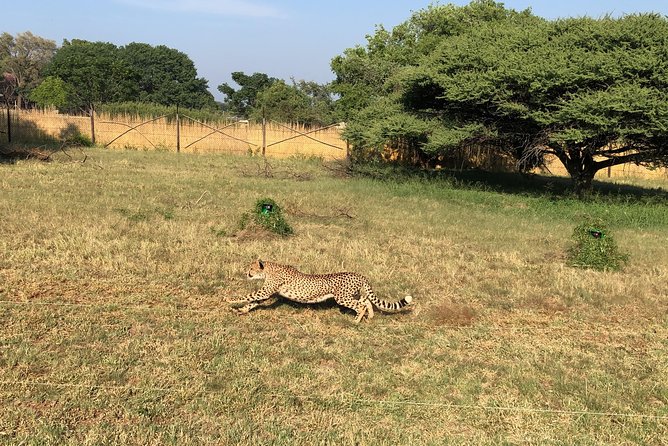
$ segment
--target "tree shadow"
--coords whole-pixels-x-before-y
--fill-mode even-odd
[[[418,181],[435,184],[442,183],[454,188],[478,190],[510,194],[546,197],[555,199],[562,198],[578,198],[570,178],[537,173],[530,174],[514,172],[493,172],[477,169],[460,170],[454,169],[425,169],[380,163],[359,163],[343,165],[339,162],[337,166],[324,166],[336,174],[345,171],[348,175],[365,177],[383,181],[401,182]],[[657,198],[668,200],[668,181],[665,188],[660,186],[655,188],[629,184],[608,182],[594,179],[593,184],[593,189],[589,197],[606,197],[610,198],[627,197],[642,199]]]
[[[20,160],[33,159],[41,161],[50,161],[52,154],[69,146],[88,146],[92,145],[88,137],[82,134],[78,127],[71,123],[61,130],[57,138],[51,135],[31,121],[18,119],[13,117],[11,123],[11,131],[12,141],[9,142],[5,115],[0,118],[4,125],[0,126],[0,164],[13,164]]]
[[[441,178],[454,179],[456,184],[466,187],[479,188],[485,190],[491,190],[502,193],[527,195],[558,198],[577,198],[571,178],[534,173],[529,174],[513,172],[491,172],[476,170],[468,171],[457,171],[437,172],[435,178]],[[668,189],[661,187],[654,188],[630,184],[609,182],[595,179],[592,184],[593,188],[590,197],[615,197],[652,198],[657,197],[663,199],[668,199]]]

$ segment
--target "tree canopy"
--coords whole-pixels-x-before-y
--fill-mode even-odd
[[[255,106],[258,95],[273,84],[279,79],[271,77],[264,73],[255,73],[248,75],[243,72],[231,72],[232,80],[241,88],[235,89],[226,82],[218,86],[218,90],[226,96],[224,103],[224,107],[229,111],[237,114],[242,117],[249,117],[251,111]]]
[[[308,126],[314,126],[331,124],[334,119],[332,107],[333,100],[327,86],[305,81],[293,81],[291,86],[281,79],[260,92],[257,97],[255,106],[250,113],[250,118],[261,119],[263,115],[267,118],[283,122],[298,122]]]
[[[5,102],[10,103],[10,96],[16,100],[16,106],[21,107],[25,98],[41,79],[41,74],[44,68],[49,62],[56,51],[56,45],[54,41],[37,36],[28,31],[23,33],[18,33],[15,37],[8,33],[4,32],[0,35],[0,72],[3,76]]]
[[[57,51],[46,70],[46,75],[62,80],[68,89],[71,100],[69,108],[78,107],[88,110],[94,104],[129,101],[148,102],[163,105],[180,105],[190,108],[215,107],[215,102],[208,89],[206,78],[198,78],[194,63],[184,53],[162,46],[155,47],[141,43],[132,43],[123,47],[118,47],[110,43],[74,40],[64,42],[63,46]],[[50,102],[46,96],[42,96],[42,101]],[[60,90],[54,90],[54,94],[60,94]],[[55,98],[50,103],[55,105]]]
[[[659,165],[668,162],[668,20],[658,15],[643,14],[595,19],[583,17],[550,21],[534,16],[529,10],[520,12],[504,8],[502,4],[487,0],[480,0],[465,6],[432,6],[416,14],[390,32],[380,28],[369,38],[367,47],[347,50],[331,62],[338,79],[334,83],[348,120],[347,137],[358,150],[402,144],[418,151],[426,158],[446,155],[465,145],[482,145],[516,157],[520,167],[531,168],[541,163],[546,155],[554,155],[565,165],[578,191],[588,191],[596,171],[609,166],[629,162]]]
[[[139,94],[135,101],[167,105],[179,104],[185,107],[194,109],[215,107],[213,96],[207,91],[208,83],[206,79],[197,77],[197,72],[193,61],[185,54],[177,50],[161,45],[154,47],[144,43],[131,43],[119,49],[120,56],[132,67],[134,80],[138,83]]]
[[[132,68],[127,61],[119,57],[118,48],[111,43],[99,42],[91,42],[83,40],[64,41],[63,46],[58,50],[47,68],[46,75],[60,79],[71,88],[73,102],[69,107],[80,107],[88,111],[95,103],[116,102],[127,100],[139,94],[138,86],[133,80],[134,74]]]
[[[299,122],[309,126],[329,124],[334,121],[334,99],[329,86],[310,81],[292,79],[291,84],[263,73],[255,73],[248,75],[242,72],[232,72],[232,78],[241,88],[236,89],[225,83],[218,86],[219,90],[227,96],[223,106],[226,110],[236,114],[241,117],[259,120],[263,117],[284,122]]]

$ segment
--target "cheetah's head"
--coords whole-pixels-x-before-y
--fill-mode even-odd
[[[251,264],[247,272],[247,280],[261,280],[265,279],[265,266],[262,260],[258,259]]]

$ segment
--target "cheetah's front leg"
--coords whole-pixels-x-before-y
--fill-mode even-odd
[[[274,295],[276,290],[264,286],[253,293],[249,294],[242,298],[226,298],[225,301],[229,303],[247,303],[239,308],[233,308],[233,311],[238,314],[245,314],[260,305],[264,301],[268,300]]]
[[[247,314],[252,310],[259,306],[267,306],[272,304],[278,299],[275,296],[270,298],[263,301],[258,301],[252,302],[237,308],[232,308],[232,310],[235,314],[240,315]]]

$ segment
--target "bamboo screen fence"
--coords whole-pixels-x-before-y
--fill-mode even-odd
[[[185,115],[171,115],[152,119],[130,115],[110,116],[103,114],[96,114],[93,120],[89,117],[63,115],[53,111],[33,110],[11,110],[11,131],[16,141],[37,141],[64,140],[76,135],[83,136],[109,148],[181,151],[190,153],[207,152],[235,153],[239,154],[262,153],[263,145],[267,156],[284,157],[295,155],[328,159],[341,159],[347,156],[346,143],[340,137],[340,125],[334,125],[318,129],[311,129],[301,125],[290,125],[269,121],[265,124],[243,121],[223,123],[200,122]],[[3,110],[0,126],[0,131],[5,131],[7,110]]]
[[[64,115],[49,110],[11,110],[11,126],[5,109],[0,111],[0,138],[7,138],[8,126],[15,140],[36,142],[62,140],[74,135],[82,135],[92,140],[92,127],[94,126],[95,143],[114,149],[135,149],[181,151],[189,153],[210,152],[245,154],[262,154],[263,146],[267,156],[274,157],[303,156],[330,159],[344,159],[348,152],[346,142],[340,138],[341,127],[336,125],[318,129],[310,129],[303,126],[269,122],[265,125],[244,121],[225,123],[199,122],[184,115],[178,117],[174,115],[151,119],[131,115],[111,116],[96,113],[93,126],[90,117]],[[651,169],[632,164],[624,164],[599,171],[596,178],[622,178],[626,177],[668,179],[668,169],[663,168]],[[556,158],[547,163],[549,173],[559,176],[567,176],[567,171]]]

